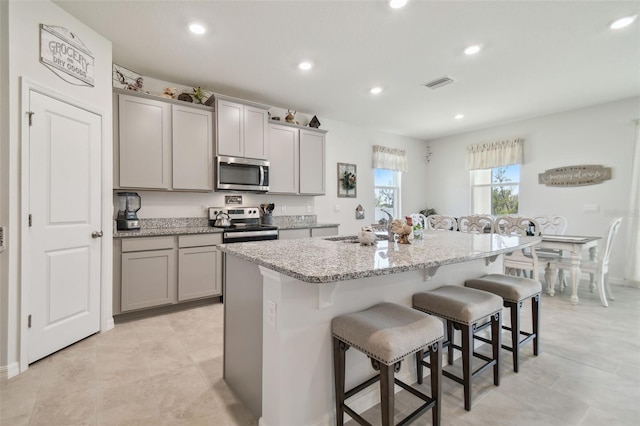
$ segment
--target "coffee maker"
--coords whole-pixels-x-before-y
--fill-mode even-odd
[[[141,208],[141,198],[137,193],[133,192],[117,192],[119,208],[117,215],[117,230],[140,230],[140,225],[136,212]]]

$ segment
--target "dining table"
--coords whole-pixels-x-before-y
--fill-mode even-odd
[[[569,301],[575,306],[579,300],[577,292],[580,279],[580,267],[583,251],[588,250],[589,261],[596,261],[598,254],[598,241],[602,238],[595,236],[552,235],[541,234],[542,241],[536,246],[537,249],[548,250],[555,250],[568,253],[567,259],[571,266],[570,270],[572,293]],[[545,278],[547,285],[547,292],[549,296],[554,296],[555,292],[555,285],[558,277],[557,268],[553,262],[549,262],[545,268]],[[595,276],[594,278],[593,273],[590,278],[590,285],[593,290]]]

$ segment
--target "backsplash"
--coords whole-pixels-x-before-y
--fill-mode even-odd
[[[273,215],[273,225],[281,227],[296,225],[317,225],[317,215],[291,215],[279,216]]]

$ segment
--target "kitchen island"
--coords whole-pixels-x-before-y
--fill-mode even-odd
[[[231,244],[219,246],[225,254],[225,309],[224,378],[253,414],[260,418],[260,426],[335,425],[331,337],[331,319],[337,316],[361,310],[383,301],[410,306],[413,293],[431,290],[445,284],[463,285],[465,279],[502,271],[501,255],[539,243],[541,238],[433,231],[408,246],[380,240],[373,246],[362,246],[348,238],[332,237]],[[349,351],[346,384],[348,389],[373,374],[368,359],[357,351]],[[349,403],[359,412],[378,402],[378,388],[373,386]],[[416,382],[414,363],[404,362],[398,377],[410,383]]]

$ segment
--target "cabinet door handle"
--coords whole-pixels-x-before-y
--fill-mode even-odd
[[[100,238],[103,236],[103,232],[101,231],[93,231],[91,235],[93,239]]]

